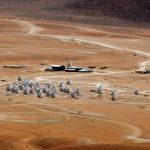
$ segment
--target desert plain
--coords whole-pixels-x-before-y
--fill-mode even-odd
[[[0,109],[0,150],[76,150],[83,149],[88,150],[115,149],[126,150],[130,149],[141,150],[150,150],[150,78],[149,74],[138,74],[135,70],[146,70],[150,69],[150,29],[142,27],[133,27],[94,25],[88,25],[76,23],[69,23],[57,21],[50,21],[44,20],[8,17],[1,17],[0,20]],[[7,95],[6,88],[9,83],[15,82],[20,72],[26,78],[39,81],[43,83],[49,80],[57,85],[62,81],[66,81],[69,77],[72,81],[72,88],[78,87],[82,90],[79,99],[72,99],[69,95],[59,92],[55,99],[45,97],[41,99],[34,95],[24,96],[23,93]],[[69,60],[73,61],[73,65],[86,67],[95,66],[94,72],[90,73],[78,73],[56,72],[43,72],[47,67],[54,64],[59,64],[66,65]],[[101,97],[96,93],[89,91],[101,83],[104,87],[104,93]],[[119,98],[116,102],[112,101],[110,92],[117,89]],[[134,91],[137,87],[140,91],[140,95],[135,95]],[[23,67],[11,67],[20,65]]]

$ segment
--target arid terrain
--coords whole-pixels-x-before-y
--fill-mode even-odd
[[[0,109],[0,150],[105,150],[150,150],[150,74],[137,74],[135,70],[146,70],[150,68],[150,30],[147,28],[129,27],[105,25],[92,25],[59,21],[55,21],[38,19],[32,19],[13,17],[1,17],[0,20]],[[39,99],[36,94],[25,96],[22,93],[9,95],[6,91],[7,84],[15,82],[20,73],[26,78],[38,81],[42,83],[50,80],[58,86],[61,81],[66,81],[69,77],[72,81],[72,88],[78,87],[82,90],[79,99],[72,99],[70,95],[59,92],[55,99],[46,97]],[[73,65],[86,67],[95,66],[94,72],[90,73],[80,73],[54,72],[43,72],[49,65],[56,64],[66,65],[69,60],[73,61]],[[101,97],[96,93],[89,91],[96,88],[100,82],[104,87],[104,93]],[[111,91],[117,90],[119,96],[116,102],[111,101]],[[135,95],[134,91],[138,87],[140,91],[140,95]],[[14,67],[19,65],[22,67]]]
[[[0,103],[0,150],[150,150],[150,78],[149,74],[138,74],[137,71],[144,71],[150,69],[150,32],[149,28],[150,14],[150,0],[47,0],[5,0],[0,2]],[[22,90],[17,94],[6,91],[7,86],[15,82],[20,74],[25,78],[42,84],[49,81],[58,88],[61,81],[66,82],[70,78],[72,82],[69,88],[74,89],[79,87],[81,93],[78,95],[78,99],[71,98],[71,95],[58,91],[56,98],[51,98],[47,97],[39,98],[37,94],[24,95]],[[85,67],[94,66],[93,72],[87,73],[67,72],[63,71],[59,72],[45,72],[44,70],[51,65],[66,65],[70,59],[74,66]],[[104,90],[102,96],[94,92],[99,84],[102,85]],[[115,90],[118,92],[118,100],[113,102],[110,93]],[[134,94],[138,87],[140,94]]]

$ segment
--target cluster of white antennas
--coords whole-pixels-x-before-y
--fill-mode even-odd
[[[103,95],[104,89],[104,88],[103,84],[99,84],[96,88],[96,92],[100,95]],[[118,92],[116,91],[112,91],[111,93],[111,97],[112,101],[114,101],[118,100]]]
[[[51,82],[47,81],[46,83],[42,84],[41,83],[37,81],[33,81],[28,79],[24,79],[22,75],[20,74],[17,79],[17,81],[13,83],[8,85],[6,89],[9,93],[9,96],[12,93],[19,94],[23,93],[23,95],[27,95],[38,94],[36,95],[40,98],[42,98],[45,96],[52,98],[55,98],[57,95],[59,91],[70,95],[73,98],[78,98],[78,97],[80,93],[80,89],[78,88],[72,89],[71,87],[72,83],[71,79],[67,79],[67,81],[65,82],[62,81],[58,86]]]
[[[70,98],[74,98],[78,99],[78,97],[80,94],[80,89],[78,87],[74,89],[71,88],[72,82],[69,78],[66,83],[63,81],[61,82],[59,86],[60,92],[66,93],[70,95],[72,97]]]
[[[79,87],[73,88],[72,83],[73,83],[71,79],[69,77],[66,82],[62,81],[58,84],[60,85],[55,85],[55,84],[49,81],[48,81],[43,84],[37,81],[33,81],[28,79],[24,79],[24,77],[20,74],[17,79],[17,81],[8,85],[6,90],[9,92],[9,96],[12,93],[19,94],[23,93],[23,95],[31,95],[35,94],[40,98],[47,97],[54,98],[57,96],[58,92],[64,93],[70,95],[71,99],[72,98],[78,99],[80,95],[80,89]],[[103,84],[99,84],[94,91],[95,92],[99,94],[97,95],[103,95],[104,91],[104,87]],[[111,91],[111,97],[112,101],[114,101],[118,100],[118,93],[115,89],[114,91]],[[140,91],[139,89],[135,89],[134,92],[135,95],[140,95]]]
[[[103,84],[99,84],[96,88],[97,89],[93,91],[95,92],[99,94],[99,95],[103,95],[104,89],[104,88]],[[118,100],[118,91],[117,90],[113,90],[112,92],[111,90],[111,97],[112,101],[114,101]],[[136,95],[140,95],[140,90],[138,88],[134,90],[134,94]],[[92,91],[94,90],[90,90]]]

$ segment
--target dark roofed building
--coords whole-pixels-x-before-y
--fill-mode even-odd
[[[144,74],[150,74],[150,70],[147,70],[142,73]]]
[[[51,65],[52,70],[55,71],[64,71],[65,70],[65,66],[61,65]]]

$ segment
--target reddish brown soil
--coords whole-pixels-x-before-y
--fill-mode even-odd
[[[136,74],[134,71],[139,68],[140,63],[149,59],[148,55],[150,47],[149,45],[150,39],[149,40],[150,31],[143,29],[135,29],[128,27],[109,27],[102,26],[74,24],[62,22],[43,21],[33,20],[22,22],[21,26],[15,19],[7,18],[7,21],[0,20],[0,87],[0,150],[85,150],[139,150],[150,150],[149,140],[150,136],[150,122],[149,118],[150,112],[150,103],[149,86],[150,82],[149,75]],[[78,100],[71,99],[69,95],[60,93],[56,99],[50,99],[46,97],[39,99],[36,95],[28,96],[23,96],[22,92],[19,95],[11,94],[11,96],[6,96],[5,90],[8,83],[16,81],[16,78],[21,72],[26,78],[35,79],[50,80],[58,84],[69,77],[73,80],[72,88],[80,87],[82,93]],[[94,65],[96,68],[94,73],[86,74],[59,72],[43,72],[48,65],[54,64],[66,64],[70,58],[75,66],[87,66]],[[103,96],[99,96],[95,93],[89,91],[95,88],[99,83],[103,83],[106,87]],[[119,99],[116,103],[111,101],[110,93],[113,88],[119,90]],[[3,65],[17,65],[19,64],[28,66],[24,68],[4,68]],[[138,87],[144,94],[137,96],[133,94],[134,89]],[[29,29],[36,26],[42,28],[40,32]],[[101,71],[100,67],[109,67]],[[46,62],[47,65],[39,65]],[[128,52],[127,47],[132,50]],[[95,42],[102,44],[94,44]],[[70,39],[61,38],[66,37]]]

